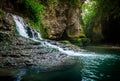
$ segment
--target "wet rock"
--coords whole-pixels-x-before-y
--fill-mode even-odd
[[[3,23],[2,26],[5,26],[1,29],[0,30],[0,34],[4,29],[4,31],[2,35],[1,33],[0,35],[0,39],[2,43],[0,43],[0,67],[4,68],[5,67],[26,67],[30,66],[28,67],[34,66],[43,67],[49,69],[49,70],[58,69],[61,67],[66,67],[64,66],[68,67],[70,64],[70,66],[75,64],[76,63],[76,59],[75,57],[71,57],[67,55],[62,53],[56,49],[54,48],[52,48],[48,46],[44,46],[43,41],[41,42],[35,42],[32,40],[16,35],[15,36],[13,32],[14,30],[14,22],[12,20],[10,15],[7,15],[10,17],[6,17],[3,19]],[[60,44],[54,41],[53,42],[49,41],[51,43],[55,45],[59,45],[60,47],[60,45]],[[5,37],[9,38],[9,36],[11,37],[13,37],[9,39],[12,40],[8,42],[8,38],[7,40]],[[8,36],[4,36],[3,34],[6,33]],[[61,45],[62,46],[64,46],[65,45]],[[2,42],[4,41],[5,43]]]
[[[30,66],[28,67],[34,66],[45,67],[50,70],[56,70],[66,66],[67,67],[73,65],[77,62],[77,58],[73,57],[71,57],[65,54],[60,52],[57,50],[56,49],[42,46],[42,44],[39,45],[38,43],[36,44],[32,41],[28,39],[18,36],[16,38],[15,36],[12,42],[10,46],[9,44],[9,48],[5,47],[6,46],[1,46],[0,50],[1,49],[4,48],[6,48],[1,51],[0,52],[0,57],[1,57],[0,61],[1,67],[26,67]]]

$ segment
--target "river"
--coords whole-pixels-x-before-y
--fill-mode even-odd
[[[90,46],[85,49],[88,51],[81,52],[77,52],[70,50],[65,50],[62,48],[55,45],[53,45],[44,40],[40,42],[44,44],[44,46],[49,46],[49,47],[57,49],[62,52],[66,54],[74,57],[78,57],[79,58],[77,63],[75,66],[68,68],[67,68],[63,70],[52,71],[46,72],[45,70],[38,67],[18,68],[12,69],[14,68],[0,69],[0,81],[120,81],[120,49],[114,48],[116,47],[112,47],[110,48],[109,46],[104,48],[105,47],[94,46]],[[20,35],[26,37],[26,38],[30,38],[31,36],[31,39],[36,41],[43,40],[40,35],[37,31],[29,29],[29,32],[31,32],[31,34],[27,34],[26,31],[27,30],[23,27],[27,27],[23,21],[21,17],[13,16],[15,20],[18,25],[17,24],[17,29]],[[18,28],[21,27],[23,28]]]

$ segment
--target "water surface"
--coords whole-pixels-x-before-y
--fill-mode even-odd
[[[87,48],[88,52],[81,52],[80,55],[75,55],[80,58],[79,59],[78,63],[73,67],[71,67],[67,69],[60,71],[54,71],[46,72],[46,71],[39,68],[22,68],[17,70],[5,71],[1,70],[0,72],[2,73],[0,76],[0,81],[120,81],[120,50],[118,49],[106,49],[102,48],[90,47],[91,48]],[[2,75],[3,73],[4,75],[4,76]]]

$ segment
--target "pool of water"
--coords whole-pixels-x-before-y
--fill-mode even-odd
[[[44,71],[39,68],[34,68],[36,67],[31,68],[11,69],[0,69],[0,81],[120,81],[120,50],[118,49],[108,49],[93,47],[88,47],[90,48],[85,48],[89,51],[87,52],[81,52],[81,54],[76,56],[79,57],[79,61],[78,62],[75,66],[65,70],[59,71],[54,71],[48,72]]]

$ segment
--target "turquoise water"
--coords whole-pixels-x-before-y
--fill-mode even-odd
[[[60,71],[55,71],[47,72],[44,70],[39,69],[41,68],[26,68],[28,69],[23,68],[16,70],[0,70],[0,81],[120,81],[120,50],[118,49],[108,49],[102,48],[91,47],[87,48],[88,52],[84,52],[83,55],[79,56],[79,60],[77,64],[73,67],[71,67],[67,69]],[[88,56],[84,54],[89,54]]]

